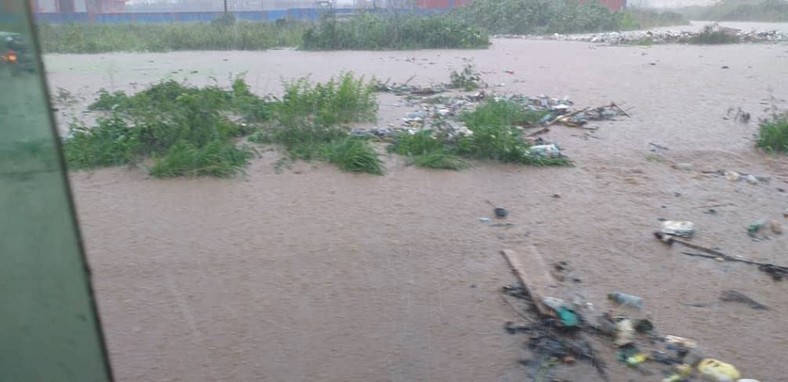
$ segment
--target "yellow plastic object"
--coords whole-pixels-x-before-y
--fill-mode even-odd
[[[675,367],[675,370],[677,374],[683,377],[685,377],[689,376],[693,373],[693,369],[692,366],[686,364],[682,364]]]
[[[634,355],[627,358],[626,361],[627,365],[631,367],[635,367],[641,364],[647,360],[648,360],[649,356],[643,353],[639,353]]]
[[[739,371],[732,365],[713,359],[704,359],[698,364],[697,368],[698,372],[703,376],[708,379],[715,382],[735,382],[741,376]]]

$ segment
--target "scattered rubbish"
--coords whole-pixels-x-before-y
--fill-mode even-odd
[[[716,171],[703,171],[704,174],[722,176],[728,180],[732,182],[737,182],[743,179],[751,184],[765,183],[769,183],[771,180],[771,178],[766,176],[760,176],[752,174],[748,174],[735,171],[727,170],[718,170]]]
[[[508,212],[505,208],[499,207],[494,204],[488,200],[486,200],[487,203],[493,207],[493,211],[496,217],[499,218],[505,218],[508,216]]]
[[[648,360],[650,358],[648,354],[642,353],[637,353],[637,354],[627,357],[626,361],[625,361],[628,366],[632,367],[636,367]]]
[[[714,359],[704,359],[698,364],[697,369],[701,376],[715,382],[733,382],[740,378],[740,373],[734,366]]]
[[[687,221],[673,221],[669,220],[662,222],[661,232],[665,234],[675,236],[688,238],[693,236],[695,232],[695,228],[694,223]]]
[[[730,107],[727,111],[725,116],[722,118],[725,120],[733,120],[740,123],[745,124],[749,123],[751,119],[750,113],[743,111],[740,107],[736,108]]]
[[[614,344],[619,347],[623,347],[629,345],[633,343],[635,339],[635,331],[632,325],[632,321],[629,319],[622,319],[616,323],[615,328],[616,328]]]
[[[684,171],[691,171],[693,167],[691,163],[676,163],[672,165],[672,168]]]
[[[613,32],[586,34],[556,34],[543,36],[501,35],[493,36],[498,38],[555,40],[564,41],[578,41],[615,45],[656,44],[687,44],[702,33],[701,31],[681,31],[660,29],[661,30]],[[723,30],[732,35],[737,36],[739,41],[743,43],[760,43],[788,41],[788,34],[777,30],[761,31],[754,30],[750,31],[737,30],[713,25],[713,30]]]
[[[724,174],[725,178],[730,181],[738,181],[741,179],[741,175],[737,172],[733,171],[725,171]]]
[[[755,238],[762,229],[766,227],[768,223],[764,220],[760,220],[751,224],[747,227],[747,231],[748,235]]]
[[[724,65],[720,68],[725,69],[729,69],[729,66],[725,65]]]
[[[484,217],[482,217],[478,218],[479,221],[483,223],[489,223],[492,221],[488,218]]]
[[[781,235],[783,232],[782,225],[779,221],[775,220],[771,220],[769,223],[771,229],[774,234]]]
[[[541,145],[531,146],[528,150],[536,156],[548,158],[559,158],[563,156],[560,150],[557,145],[553,144],[547,145]]]
[[[640,297],[619,292],[612,292],[607,295],[608,299],[617,303],[621,305],[632,307],[638,309],[642,309],[643,305],[643,301]]]
[[[655,143],[650,142],[649,144],[650,148],[650,151],[655,152],[662,150],[663,151],[669,151],[669,148]]]
[[[747,305],[751,308],[757,310],[769,310],[768,307],[756,301],[740,292],[733,290],[727,290],[722,292],[719,298],[721,301],[728,302],[736,302],[741,303]]]
[[[673,335],[667,335],[663,338],[666,343],[684,348],[689,349],[693,349],[697,347],[697,341]]]
[[[641,319],[635,321],[634,328],[638,333],[647,333],[653,330],[655,328],[654,327],[651,321],[647,319]]]
[[[788,208],[786,208],[783,213],[784,218],[788,219]]]
[[[687,247],[705,252],[705,254],[683,252],[681,253],[688,256],[701,257],[724,261],[739,262],[752,265],[758,265],[759,270],[768,274],[776,281],[781,281],[784,277],[788,277],[788,267],[736,258],[725,254],[717,250],[705,247],[682,240],[670,235],[665,234],[661,232],[655,232],[654,236],[661,241],[669,245],[677,243]]]

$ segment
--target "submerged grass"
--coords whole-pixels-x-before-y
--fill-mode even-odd
[[[491,100],[479,106],[473,111],[464,114],[461,118],[472,134],[453,137],[427,130],[411,134],[406,132],[398,135],[394,143],[389,147],[390,151],[409,157],[414,165],[422,167],[458,170],[468,166],[468,160],[489,160],[507,163],[542,166],[555,165],[571,165],[570,161],[563,157],[548,157],[532,152],[528,143],[523,140],[522,134],[517,125],[537,123],[545,114],[527,110],[522,106],[510,101],[499,101]]]
[[[770,118],[762,121],[760,124],[758,137],[756,142],[757,146],[769,152],[776,153],[788,154],[788,114],[777,114]]]
[[[122,92],[112,93],[101,91],[97,100],[88,107],[92,110],[105,112],[109,115],[99,118],[96,126],[91,128],[77,124],[73,124],[69,135],[64,142],[64,152],[70,169],[84,169],[137,163],[151,157],[154,163],[150,174],[159,177],[212,175],[222,177],[231,176],[242,171],[253,153],[249,147],[235,147],[235,139],[250,133],[244,122],[234,122],[228,117],[240,113],[256,103],[245,82],[241,78],[234,80],[232,90],[226,90],[213,86],[201,88],[191,87],[172,81],[162,82],[132,96]],[[247,119],[257,121],[262,113],[258,112]]]
[[[154,161],[149,174],[158,177],[196,176],[228,177],[241,173],[256,151],[249,146],[236,144],[243,136],[256,143],[274,143],[282,145],[288,152],[291,159],[328,161],[347,171],[383,174],[382,165],[370,142],[351,136],[343,124],[374,120],[377,105],[372,85],[350,73],[343,73],[340,77],[321,84],[312,84],[304,78],[285,85],[285,95],[281,101],[254,95],[243,78],[235,78],[230,89],[211,86],[199,88],[172,81],[164,81],[133,95],[117,92],[100,91],[97,99],[88,109],[106,113],[93,128],[73,124],[69,137],[64,140],[64,150],[71,169],[82,169],[138,163],[149,158]]]

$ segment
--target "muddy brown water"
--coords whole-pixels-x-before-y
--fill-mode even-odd
[[[549,261],[569,260],[582,280],[573,290],[596,304],[597,312],[612,308],[603,300],[606,293],[616,289],[641,296],[659,332],[694,338],[715,357],[736,365],[745,376],[768,381],[785,381],[784,349],[788,348],[788,282],[776,283],[750,266],[684,256],[651,238],[661,218],[695,221],[698,231],[695,241],[747,259],[788,264],[788,234],[757,242],[747,236],[746,226],[758,219],[781,219],[787,204],[788,160],[765,155],[753,149],[754,126],[722,119],[728,107],[739,107],[759,118],[769,102],[788,107],[788,45],[608,47],[575,42],[496,40],[489,51],[351,52],[189,52],[158,54],[54,55],[46,57],[50,84],[87,99],[99,89],[132,90],[167,77],[199,84],[210,83],[209,75],[226,85],[229,74],[243,72],[258,94],[280,91],[280,80],[308,75],[322,81],[342,71],[425,85],[447,81],[449,71],[472,61],[497,92],[569,96],[581,107],[617,102],[629,110],[633,118],[595,124],[599,129],[590,136],[578,130],[556,126],[546,137],[559,143],[576,164],[570,168],[531,168],[482,163],[462,172],[433,171],[410,167],[399,157],[386,155],[386,176],[344,174],[330,165],[299,163],[278,175],[273,165],[282,154],[268,150],[250,166],[246,177],[232,180],[202,179],[160,180],[147,178],[143,170],[119,168],[73,173],[71,177],[114,370],[119,381],[525,381],[523,337],[504,334],[503,324],[518,317],[499,297],[499,288],[515,281],[498,250],[534,244]],[[395,123],[412,109],[392,95],[382,95],[379,125]],[[771,183],[754,185],[700,173],[720,169],[770,176]],[[722,290],[737,290],[771,308],[765,311],[717,301]],[[599,349],[609,355],[611,381],[659,380],[661,376],[644,377],[614,362],[609,349]],[[486,199],[509,209],[509,228],[484,225],[477,218],[493,216]],[[571,381],[599,381],[591,368],[579,365]],[[658,161],[649,149],[650,141],[669,148]],[[673,170],[669,162],[691,163],[692,171]]]

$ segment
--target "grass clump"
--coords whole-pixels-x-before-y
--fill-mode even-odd
[[[229,118],[251,109],[256,105],[266,110],[270,106],[250,93],[245,81],[241,78],[234,80],[232,90],[225,90],[215,86],[201,88],[191,87],[172,81],[162,82],[132,96],[122,92],[112,93],[101,91],[97,100],[88,107],[92,110],[105,111],[110,115],[98,119],[97,125],[91,129],[76,123],[63,143],[66,159],[71,169],[82,169],[139,163],[147,158],[153,158],[152,176],[161,177],[207,175],[225,177],[241,173],[254,152],[248,147],[235,145],[236,139],[248,135],[252,130],[242,121],[234,121]],[[267,112],[256,110],[247,116],[248,120],[258,121],[267,118]]]
[[[450,87],[457,89],[461,89],[467,91],[471,91],[482,87],[484,83],[481,78],[481,74],[476,71],[473,65],[466,65],[461,72],[453,71],[450,74]]]
[[[439,169],[459,170],[468,167],[469,163],[455,153],[456,147],[447,142],[447,137],[441,135],[435,136],[432,130],[423,130],[413,134],[407,133],[402,133],[397,136],[393,144],[389,146],[388,150],[404,156],[408,157],[412,164],[421,167]]]
[[[373,82],[368,82],[348,72],[326,82],[314,84],[307,79],[301,79],[284,84],[285,94],[273,110],[274,126],[265,132],[253,137],[256,142],[269,142],[283,145],[292,160],[318,160],[333,163],[343,170],[381,175],[383,171],[382,163],[371,144],[365,139],[351,136],[346,125],[358,122],[375,121],[378,106]]]
[[[294,24],[280,25],[273,23],[231,22],[223,19],[210,23],[135,24],[83,24],[79,23],[58,25],[40,24],[38,29],[43,52],[48,53],[97,53],[121,51],[134,52],[159,52],[193,50],[261,50],[286,46],[296,46],[300,43],[302,34],[306,28],[305,24]]]
[[[739,43],[740,39],[739,36],[727,32],[723,30],[717,29],[713,25],[708,25],[703,28],[703,30],[696,35],[692,36],[689,40],[690,44],[708,45],[731,44]]]
[[[776,114],[768,119],[761,121],[759,128],[759,132],[756,143],[758,147],[773,153],[777,153],[788,154],[788,113]]]
[[[488,35],[469,23],[458,18],[445,15],[426,17],[393,12],[389,14],[379,15],[363,13],[346,20],[340,20],[330,14],[304,32],[301,48],[305,50],[339,50],[428,49],[451,48],[467,49],[486,48],[490,43]]]
[[[465,113],[460,117],[471,133],[452,136],[444,132],[437,132],[426,130],[412,134],[405,132],[397,136],[393,144],[389,147],[390,151],[409,157],[414,165],[422,167],[458,170],[468,166],[468,160],[489,160],[517,164],[542,166],[553,165],[570,165],[570,161],[563,157],[552,157],[540,154],[531,150],[531,146],[524,140],[517,126],[537,124],[545,113],[530,111],[512,101],[501,101],[491,100],[477,107],[474,111]]]
[[[281,144],[292,159],[328,161],[347,171],[383,174],[382,163],[371,144],[364,139],[352,136],[344,124],[374,120],[377,104],[372,84],[347,72],[342,75],[325,83],[313,84],[304,79],[285,84],[285,96],[280,100],[259,97],[251,93],[249,86],[242,78],[233,79],[231,89],[210,86],[199,88],[172,81],[164,81],[133,95],[102,90],[90,110],[106,113],[92,129],[75,124],[64,142],[66,158],[72,170],[137,163],[147,159],[154,161],[149,173],[156,177],[201,176],[229,177],[241,173],[256,151],[248,145],[236,145],[245,136],[250,142]]]
[[[375,94],[375,86],[373,82],[365,82],[363,78],[357,78],[351,73],[342,73],[338,79],[331,78],[328,82],[315,84],[304,78],[284,84],[285,92],[281,103],[276,106],[276,117],[279,123],[286,126],[294,126],[307,120],[318,125],[330,126],[355,122],[375,121],[377,109],[377,102]]]
[[[463,114],[461,118],[466,125],[470,128],[473,126],[532,126],[537,124],[549,113],[545,111],[530,110],[513,101],[503,100],[490,100],[477,107],[474,111]]]

